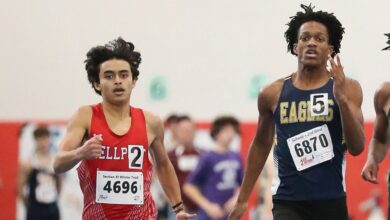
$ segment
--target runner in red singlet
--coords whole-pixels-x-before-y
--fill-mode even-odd
[[[87,53],[86,68],[88,75],[88,79],[96,93],[102,96],[102,102],[91,106],[81,106],[70,120],[65,137],[62,141],[54,163],[55,173],[63,173],[80,163],[78,170],[81,188],[84,195],[84,202],[83,219],[135,219],[139,220],[156,219],[157,211],[150,192],[150,186],[153,170],[153,166],[149,159],[149,152],[155,165],[154,169],[178,219],[190,219],[195,216],[185,212],[181,199],[178,181],[163,145],[163,125],[160,118],[153,114],[134,107],[130,105],[130,97],[139,75],[138,67],[141,61],[140,54],[134,50],[134,45],[119,38],[103,46],[94,47]]]

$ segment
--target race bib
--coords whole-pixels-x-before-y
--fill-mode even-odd
[[[104,171],[97,171],[96,180],[96,203],[115,204],[122,204],[141,205],[144,203],[143,176],[143,172],[126,172]]]
[[[303,132],[297,135],[287,139],[287,143],[295,165],[298,171],[302,171],[308,168],[329,160],[334,157],[333,146],[332,141],[327,125],[323,125],[313,129]]]

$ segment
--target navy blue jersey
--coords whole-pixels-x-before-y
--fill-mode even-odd
[[[345,196],[345,156],[346,146],[343,136],[341,120],[339,109],[333,93],[333,85],[334,81],[331,77],[326,84],[319,88],[311,90],[302,90],[294,87],[290,76],[285,79],[274,115],[276,137],[273,155],[274,156],[275,172],[272,187],[273,199],[284,200],[311,200],[337,198]]]

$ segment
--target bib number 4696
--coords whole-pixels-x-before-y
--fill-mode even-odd
[[[142,172],[104,171],[98,170],[96,177],[96,203],[115,204],[125,204],[142,205],[144,201],[144,180]]]
[[[129,192],[130,190],[132,194],[138,193],[137,192],[137,182],[135,182],[135,181],[130,184],[129,182],[125,181],[126,182],[116,181],[112,183],[111,181],[107,181],[106,185],[103,188],[103,190],[107,191],[109,194],[112,190],[115,193],[122,193],[124,194]]]

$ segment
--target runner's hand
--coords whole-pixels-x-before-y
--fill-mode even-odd
[[[78,147],[78,155],[80,156],[81,160],[96,159],[102,154],[102,143],[103,139],[102,139],[101,135],[95,135],[95,136],[86,141],[79,149]]]
[[[239,220],[245,212],[247,207],[247,206],[246,202],[245,204],[236,204],[231,213],[230,214],[229,213],[228,220]]]
[[[361,175],[364,180],[375,184],[378,184],[377,176],[379,168],[378,164],[373,161],[372,159],[368,159],[366,163],[363,168]]]
[[[347,99],[345,95],[347,90],[346,82],[346,78],[344,72],[344,67],[342,66],[339,54],[337,54],[335,58],[336,58],[337,62],[330,56],[332,55],[328,55],[328,57],[330,64],[330,71],[334,79],[333,92],[338,103]]]

